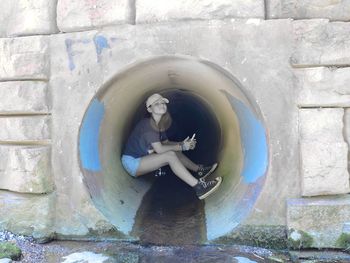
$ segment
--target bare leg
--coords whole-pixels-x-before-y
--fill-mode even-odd
[[[175,174],[177,176],[190,186],[195,186],[198,182],[198,180],[192,176],[173,151],[169,151],[164,153],[158,154],[153,154],[145,156],[141,158],[140,164],[136,173],[137,176],[153,171],[163,166],[169,165],[171,169]]]
[[[184,166],[192,171],[196,172],[199,168],[199,166],[193,162],[185,155],[181,152],[175,152],[177,156],[180,160]]]

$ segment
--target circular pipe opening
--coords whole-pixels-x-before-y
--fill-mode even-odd
[[[193,219],[196,230],[196,240],[189,240],[190,243],[213,240],[231,232],[245,219],[253,207],[262,189],[268,162],[268,153],[266,136],[261,115],[251,96],[241,86],[237,80],[221,68],[209,62],[187,57],[173,56],[169,57],[158,57],[133,65],[117,75],[102,87],[91,102],[85,114],[79,133],[79,159],[84,179],[95,205],[117,229],[127,235],[143,239],[140,229],[147,229],[149,222],[142,216],[146,210],[153,212],[158,209],[147,204],[160,192],[153,189],[157,186],[161,189],[170,189],[168,185],[174,185],[173,179],[167,179],[175,176],[165,176],[159,180],[153,180],[151,175],[134,179],[125,172],[120,161],[121,152],[125,141],[135,122],[145,114],[144,101],[150,93],[159,92],[170,99],[169,110],[174,119],[174,125],[169,132],[169,136],[175,140],[180,140],[195,133],[198,142],[196,150],[189,157],[196,162],[208,164],[218,160],[219,166],[215,173],[223,177],[223,182],[218,191],[201,203],[190,195],[170,209],[172,205],[161,204],[167,212],[185,207],[194,212],[190,215],[184,211],[182,216]],[[175,220],[178,215],[167,217],[167,221],[174,222],[171,234],[167,232],[166,236],[176,239],[173,233],[190,233],[186,228]],[[170,200],[182,200],[178,194],[164,191],[164,195],[173,196]],[[187,189],[186,185],[177,182],[174,189]],[[172,243],[163,240],[157,243]],[[159,232],[149,231],[160,236]],[[152,225],[161,223],[154,221]]]

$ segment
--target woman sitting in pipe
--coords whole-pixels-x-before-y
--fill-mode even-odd
[[[190,140],[188,136],[183,142],[172,142],[168,141],[165,131],[169,128],[171,120],[170,116],[167,110],[167,104],[170,101],[156,92],[148,98],[146,102],[146,107],[151,116],[140,121],[133,130],[128,140],[122,156],[122,163],[127,172],[133,177],[137,177],[158,169],[166,165],[169,165],[174,174],[184,181],[184,182],[193,187],[199,199],[204,199],[216,190],[222,182],[222,178],[218,177],[213,180],[206,180],[207,176],[213,172],[217,168],[217,163],[207,167],[201,166],[194,163],[181,152],[184,151],[193,150],[196,146],[195,133]],[[188,169],[196,173],[194,177],[188,170]]]

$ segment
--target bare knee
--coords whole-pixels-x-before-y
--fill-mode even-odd
[[[168,162],[170,163],[171,162],[177,161],[178,159],[178,158],[175,152],[173,151],[169,151],[165,153],[164,153]]]

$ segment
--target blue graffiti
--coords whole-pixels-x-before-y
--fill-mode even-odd
[[[243,178],[246,183],[254,183],[259,177],[264,175],[266,171],[267,167],[268,159],[268,151],[266,137],[264,128],[261,120],[257,119],[250,109],[242,102],[231,95],[225,92],[224,92],[239,120],[241,137],[244,157],[244,162],[242,174]]]
[[[66,39],[65,41],[66,51],[68,55],[69,67],[69,68],[71,71],[75,69],[74,58],[73,60],[74,56],[79,52],[74,52],[72,46],[73,48],[73,44],[77,43],[81,43],[86,44],[90,43],[91,40],[85,39],[78,40]]]
[[[100,56],[104,48],[110,48],[109,43],[108,45],[108,40],[103,36],[99,35],[95,35],[93,40],[95,45],[97,57],[98,63],[100,60]]]
[[[67,54],[68,54],[69,68],[71,71],[74,70],[75,66],[73,59],[74,54],[73,53],[72,49],[73,41],[70,39],[66,39],[65,42]]]
[[[215,215],[210,215],[206,214],[207,234],[208,241],[219,237],[237,227],[249,214],[261,191],[265,178],[265,174],[268,163],[268,150],[265,130],[262,123],[249,107],[226,91],[221,91],[227,98],[233,110],[236,114],[239,122],[241,141],[244,161],[241,173],[242,179],[238,187],[244,188],[244,193],[238,197],[233,193],[231,198],[226,199],[225,203],[220,205],[226,207],[224,210],[216,211]],[[216,227],[218,223],[222,226],[219,228]]]
[[[95,172],[101,172],[101,166],[99,156],[99,137],[100,125],[103,119],[105,113],[105,109],[103,104],[96,99],[94,99],[90,105],[87,111],[82,124],[80,132],[79,143],[79,151],[81,163],[83,168],[90,171]]]

